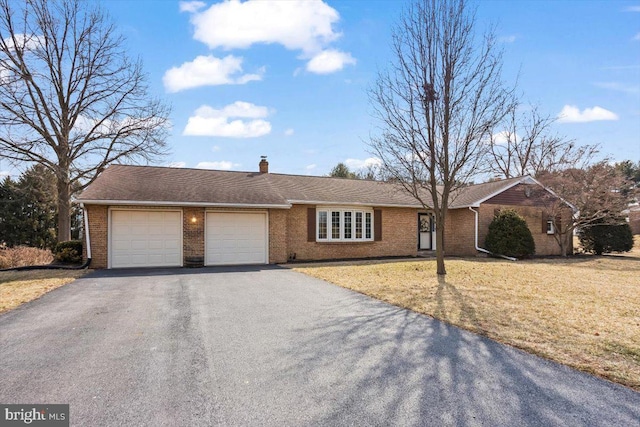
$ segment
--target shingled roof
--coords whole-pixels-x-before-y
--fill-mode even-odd
[[[80,202],[92,204],[127,204],[150,205],[157,204],[213,206],[239,206],[287,208],[294,204],[362,205],[373,206],[421,207],[420,203],[404,191],[400,185],[379,181],[266,173],[226,171],[180,168],[121,165],[111,165],[77,198]],[[451,208],[475,206],[480,202],[523,181],[523,177],[505,180],[470,186],[457,190],[452,200]]]
[[[450,207],[451,209],[471,207],[477,207],[481,203],[498,194],[520,183],[533,184],[540,184],[530,177],[526,176],[495,181],[463,187],[457,190],[452,194]]]

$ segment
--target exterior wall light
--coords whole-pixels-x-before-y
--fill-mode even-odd
[[[191,221],[191,223],[195,223],[197,222],[197,218],[194,216],[192,216]]]

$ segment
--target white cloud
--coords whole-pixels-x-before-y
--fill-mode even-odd
[[[310,59],[307,69],[313,72],[328,73],[340,70],[347,64],[355,64],[355,60],[350,54],[332,50],[326,50],[329,45],[341,37],[341,33],[334,28],[340,19],[339,13],[323,1],[293,0],[286,1],[274,0],[230,0],[211,5],[208,9],[193,8],[181,5],[181,9],[191,12],[191,22],[194,27],[194,39],[204,43],[211,49],[222,48],[227,50],[236,49],[246,49],[255,44],[279,44],[289,50],[301,52],[300,59]]]
[[[634,41],[640,41],[640,32],[636,34],[632,39]]]
[[[586,108],[581,112],[578,107],[570,105],[565,105],[562,110],[558,115],[558,122],[565,123],[569,123],[588,122],[597,121],[618,120],[618,116],[614,113],[598,106],[594,106],[593,108]]]
[[[306,166],[306,170],[310,171],[316,169],[317,165],[315,164],[311,164]]]
[[[372,167],[379,167],[383,164],[380,158],[371,157],[363,160],[357,159],[346,159],[344,163],[345,163],[348,168],[353,169],[360,169]]]
[[[211,150],[213,152],[217,152],[221,150],[221,147],[219,146],[213,146]]]
[[[184,63],[180,66],[169,69],[163,76],[163,81],[165,88],[168,92],[176,92],[187,89],[203,86],[209,86],[229,84],[243,84],[253,81],[261,80],[265,70],[264,67],[259,69],[257,73],[249,74],[242,74],[242,64],[243,58],[229,55],[223,58],[218,58],[210,55],[208,56],[198,56],[193,61]]]
[[[179,162],[170,162],[166,164],[167,167],[178,168],[182,168],[186,167],[186,162],[182,161],[177,161]]]
[[[503,36],[498,38],[498,41],[504,43],[513,43],[516,41],[517,37],[516,35],[509,35],[507,36]]]
[[[521,139],[520,138],[517,133],[506,131],[502,131],[495,134],[491,135],[491,140],[494,144],[501,145],[508,144],[506,143],[510,141],[517,142]]]
[[[307,64],[306,69],[311,72],[319,74],[329,74],[343,69],[345,65],[355,65],[356,61],[350,54],[336,50],[324,50],[313,57]]]
[[[294,130],[295,129],[289,128],[284,131],[284,135],[288,137],[288,136],[292,136],[294,134]]]
[[[15,81],[15,77],[13,73],[8,69],[1,66],[0,67],[0,84],[7,85],[11,83],[13,81]]]
[[[20,33],[13,36],[15,37],[10,37],[4,38],[2,44],[6,44],[6,48],[9,50],[14,50],[17,44],[18,48],[21,48],[28,51],[30,50],[34,50],[44,45],[45,41],[45,37],[31,34],[24,34]]]
[[[333,29],[333,25],[339,21],[339,13],[322,1],[293,0],[288,1],[268,0],[251,0],[245,1],[231,0],[211,5],[207,10],[194,13],[191,20],[195,28],[194,38],[206,44],[211,48],[221,47],[226,49],[247,48],[256,43],[273,43],[280,44],[290,50],[301,50],[305,52],[315,52],[323,46],[339,38],[340,34]]]
[[[215,161],[211,162],[201,162],[196,165],[196,168],[203,169],[231,170],[231,169],[240,167],[242,165],[228,161]]]
[[[640,12],[640,6],[630,6],[626,8],[625,11],[630,12]]]
[[[602,88],[620,92],[631,94],[636,94],[640,93],[640,86],[627,85],[616,82],[595,82],[594,85]]]
[[[181,1],[179,4],[179,8],[180,12],[185,12],[194,13],[203,8],[206,7],[206,3],[205,3],[201,1]]]
[[[96,119],[92,119],[84,115],[80,115],[76,120],[74,125],[73,130],[82,133],[89,133],[95,127],[94,133],[110,133],[111,130],[114,124],[111,120],[105,120],[101,123]]]
[[[240,138],[246,138],[259,137],[271,133],[271,124],[267,121],[262,119],[268,116],[269,112],[268,107],[257,106],[247,102],[238,101],[219,109],[215,109],[206,105],[199,107],[189,119],[182,135],[199,136],[210,136]],[[253,120],[240,120],[244,118]]]

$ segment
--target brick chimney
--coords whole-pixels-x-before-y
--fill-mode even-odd
[[[268,168],[269,164],[267,160],[267,156],[261,156],[261,160],[259,164],[259,172],[262,174],[270,173]]]

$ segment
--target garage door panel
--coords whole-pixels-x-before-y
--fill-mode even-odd
[[[114,252],[114,256],[118,256],[115,252],[117,252],[125,250],[130,249],[130,245],[131,246],[129,241],[113,240],[112,241],[112,251],[115,251]]]
[[[162,243],[164,243],[164,248],[167,249],[179,250],[180,245],[180,241],[178,240],[166,240]]]
[[[123,211],[113,210],[111,214],[111,244],[110,251],[112,268],[123,267],[139,267],[178,266],[182,265],[181,236],[182,232],[181,225],[181,213],[177,211]]]
[[[174,231],[172,230],[167,227],[166,228],[161,224],[150,224],[148,228],[148,231],[149,235],[161,235],[165,233],[165,231],[170,232]]]
[[[165,216],[165,212],[159,211],[145,211],[142,215],[138,216],[139,219],[143,219],[145,221],[156,221],[161,222],[163,221]]]
[[[164,241],[157,239],[159,240],[149,240],[148,243],[148,249],[151,250],[161,250],[166,248],[165,242],[162,242]]]
[[[130,259],[123,259],[123,262],[128,262],[134,265],[138,266],[143,265],[148,261],[149,257],[145,254],[133,254]]]
[[[206,265],[261,264],[267,263],[267,218],[265,213],[232,213],[208,212],[206,223]]]
[[[165,233],[170,233],[173,235],[179,236],[180,232],[181,234],[181,230],[180,226],[177,226],[173,227],[164,227]]]

